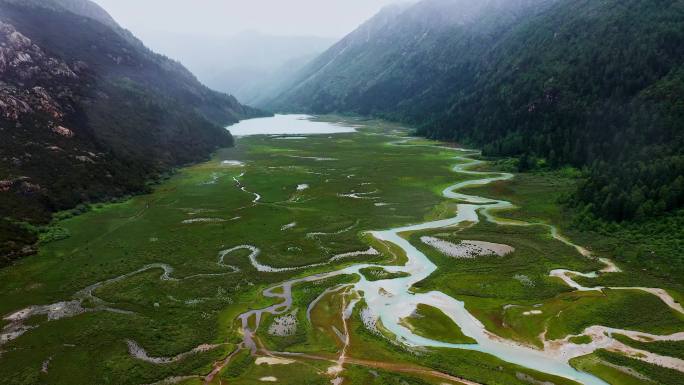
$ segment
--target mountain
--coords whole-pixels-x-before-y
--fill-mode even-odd
[[[400,4],[390,5],[321,55],[296,75],[292,82],[292,87],[270,104],[276,108],[292,109],[325,112],[342,111],[363,114],[386,114],[406,120],[416,116],[418,122],[424,119],[425,112],[437,103],[447,104],[445,97],[463,82],[473,77],[473,72],[480,57],[503,32],[521,18],[526,17],[533,7],[550,3],[550,0],[495,0],[483,1],[461,0],[428,0],[413,4]]]
[[[424,0],[412,5],[388,7],[328,50],[289,80],[292,86],[268,104],[274,109],[322,113],[338,112],[372,115],[415,124],[419,134],[483,148],[486,155],[519,157],[519,169],[569,165],[586,169],[586,178],[568,203],[612,221],[649,217],[684,206],[684,111],[681,100],[684,80],[684,3],[680,0],[513,0]]]
[[[213,91],[203,85],[180,64],[149,50],[129,32],[118,26],[104,10],[88,0],[0,0],[0,219],[0,264],[33,251],[29,245],[37,238],[29,225],[49,222],[52,212],[73,208],[83,202],[107,199],[144,190],[148,180],[175,166],[204,159],[219,146],[231,146],[232,136],[223,127],[240,119],[260,115],[260,111],[241,105],[234,97]]]
[[[290,80],[303,68],[319,55],[311,55],[309,56],[303,56],[292,59],[286,62],[279,68],[272,72],[263,81],[262,79],[261,92],[253,98],[255,106],[267,109],[269,108],[269,101],[272,101],[273,97],[280,94],[291,86]]]
[[[237,35],[222,44],[222,51],[226,57],[233,60],[223,60],[231,65],[215,67],[213,72],[206,71],[206,82],[219,90],[233,93],[249,104],[259,106],[263,100],[270,97],[279,90],[279,86],[283,79],[287,79],[291,74],[322,53],[334,43],[336,39],[312,36],[276,36],[247,31]]]
[[[235,95],[239,95],[244,102],[257,107],[267,108],[266,102],[283,91],[288,85],[287,81],[299,70],[320,54],[322,50],[306,54],[282,58],[278,61],[271,61],[272,66],[256,67],[245,66],[225,69],[208,77],[206,82],[217,89],[226,91],[231,90]]]
[[[252,105],[258,105],[262,99],[272,96],[281,80],[291,77],[292,72],[301,68],[309,61],[313,59],[332,45],[336,39],[312,36],[276,36],[253,31],[245,31],[230,37],[204,36],[194,36],[180,33],[172,34],[164,32],[148,34],[149,40],[155,42],[155,48],[169,56],[181,60],[204,83],[215,89],[233,94],[243,102]]]

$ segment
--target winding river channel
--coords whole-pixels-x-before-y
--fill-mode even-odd
[[[561,236],[556,228],[551,225],[498,220],[494,215],[495,211],[515,208],[510,202],[465,194],[458,192],[465,188],[513,179],[514,174],[472,171],[483,161],[473,159],[479,152],[461,149],[440,147],[455,152],[454,160],[459,163],[452,169],[456,173],[471,175],[474,179],[457,183],[443,190],[442,195],[457,202],[456,217],[368,233],[379,241],[393,244],[402,249],[408,260],[403,266],[388,266],[376,264],[358,264],[335,271],[297,278],[268,288],[261,293],[266,297],[275,299],[277,303],[264,309],[251,310],[239,316],[244,338],[238,349],[215,368],[204,380],[208,384],[239,350],[246,349],[257,354],[258,342],[255,335],[265,314],[280,316],[292,311],[292,288],[299,283],[316,281],[339,275],[355,274],[361,277],[357,283],[345,285],[345,292],[356,292],[356,297],[348,302],[343,313],[345,323],[362,296],[367,306],[362,313],[366,326],[379,322],[405,346],[464,349],[486,353],[508,362],[546,373],[574,380],[584,385],[608,385],[604,381],[590,374],[578,371],[569,364],[570,359],[588,354],[598,349],[616,349],[635,358],[684,372],[684,360],[661,356],[629,348],[610,337],[613,332],[627,335],[638,340],[661,340],[684,341],[684,333],[662,336],[593,326],[584,331],[583,335],[591,336],[593,341],[589,344],[577,345],[569,341],[569,337],[559,341],[545,341],[544,349],[537,349],[501,338],[486,330],[483,324],[465,309],[464,303],[441,292],[415,293],[410,288],[437,271],[437,266],[423,253],[402,237],[402,233],[454,227],[466,223],[477,223],[482,219],[502,225],[523,226],[545,226],[555,239],[573,247],[586,258],[593,258],[590,252]],[[36,315],[47,315],[47,321],[74,316],[85,312],[100,311],[122,312],[92,294],[96,289],[151,269],[162,270],[161,280],[180,280],[173,277],[173,267],[160,263],[145,266],[133,272],[94,284],[74,294],[71,300],[45,305],[31,306],[2,317],[8,323],[0,331],[0,347],[43,323],[29,324],[29,319]],[[475,340],[475,344],[450,344],[418,336],[402,324],[401,320],[413,314],[418,304],[426,304],[440,309],[459,325],[464,334]],[[228,271],[210,276],[233,274],[240,270],[224,263],[225,257],[239,250],[250,251],[249,259],[254,268],[263,273],[286,271],[291,269],[277,269],[257,262],[261,251],[255,246],[239,245],[218,253],[217,264]],[[602,290],[602,287],[588,288],[575,283],[573,276],[595,277],[597,273],[583,273],[564,270],[553,270],[550,275],[558,278],[576,290]],[[187,354],[172,357],[151,357],[134,341],[128,340],[129,352],[139,359],[155,363],[169,363],[183,359]],[[635,287],[611,289],[641,290],[657,296],[672,309],[684,314],[684,309],[664,289]],[[380,267],[391,273],[400,273],[401,278],[370,281],[359,271],[369,267]],[[335,374],[343,369],[346,347],[349,343],[349,331],[343,330],[345,346],[335,367]],[[619,268],[608,259],[599,259],[605,266],[601,273],[619,272]],[[388,145],[413,146],[412,139],[400,138]],[[259,204],[259,194],[247,191],[237,177],[234,182],[245,192],[255,196],[254,204]],[[377,255],[377,250],[369,248],[348,255]],[[219,345],[201,345],[188,354],[215,348]],[[330,258],[329,264],[348,256],[343,254]],[[328,290],[310,305],[309,310],[321,297],[340,287]],[[87,308],[82,305],[87,300],[94,303],[95,307]],[[331,125],[323,131],[329,133],[340,127]],[[296,116],[300,125],[308,122]],[[309,233],[313,238],[323,233]],[[350,230],[358,224],[342,231]],[[321,266],[327,263],[309,266]]]
[[[449,228],[464,223],[476,223],[480,221],[480,215],[490,222],[503,225],[532,226],[546,226],[554,239],[573,247],[581,254],[589,258],[593,257],[586,249],[574,244],[559,234],[557,228],[551,225],[497,220],[494,216],[495,211],[515,208],[510,202],[459,193],[460,189],[513,179],[515,175],[508,173],[482,172],[470,170],[484,162],[473,159],[480,152],[454,148],[440,147],[456,152],[454,159],[459,162],[452,170],[456,173],[467,174],[478,178],[457,183],[442,191],[444,197],[458,201],[456,217],[386,230],[367,232],[377,239],[394,244],[404,251],[408,260],[404,266],[388,266],[372,264],[359,264],[337,271],[293,280],[265,290],[263,294],[271,298],[281,298],[283,302],[261,310],[253,310],[241,316],[246,348],[256,351],[256,345],[252,338],[256,330],[251,330],[249,319],[255,316],[257,330],[263,313],[278,315],[291,311],[291,291],[294,284],[319,280],[342,274],[357,274],[361,279],[352,287],[357,293],[361,293],[368,307],[366,315],[378,321],[402,343],[409,346],[464,349],[487,353],[508,362],[546,373],[574,380],[585,385],[607,385],[607,383],[594,375],[576,370],[569,363],[570,359],[590,353],[598,349],[612,347],[617,341],[605,336],[590,344],[577,345],[565,339],[556,344],[545,343],[544,350],[535,349],[497,336],[485,329],[484,325],[466,310],[464,303],[441,292],[415,293],[411,288],[437,270],[437,266],[422,252],[401,236],[401,233]],[[440,309],[461,327],[464,334],[474,339],[477,344],[450,344],[418,336],[401,324],[401,319],[410,316],[419,304],[426,304]],[[359,270],[369,267],[380,267],[392,273],[406,273],[406,277],[375,281],[368,281]],[[584,288],[573,282],[571,275],[596,276],[596,273],[584,273],[559,270],[550,273],[578,290],[600,290],[604,288]],[[661,291],[660,299],[676,310],[682,312],[681,306],[672,300],[668,293]],[[600,259],[607,267],[601,272],[615,272],[620,270],[607,259]],[[389,144],[410,146],[411,139],[403,139]],[[344,313],[349,317],[353,306],[359,302],[355,300]],[[669,338],[642,333],[645,338]],[[659,289],[629,288],[651,292]],[[675,340],[681,340],[680,334],[671,336]]]
[[[403,343],[410,346],[455,348],[479,351],[493,355],[505,361],[547,373],[569,378],[587,385],[606,385],[607,383],[592,375],[577,371],[568,364],[569,357],[551,354],[499,338],[485,330],[484,325],[466,310],[463,302],[437,291],[421,294],[417,294],[411,291],[412,286],[430,276],[438,268],[427,256],[402,237],[400,233],[453,227],[466,222],[474,223],[479,221],[478,211],[487,214],[492,211],[514,207],[511,203],[457,193],[460,189],[514,178],[512,174],[504,173],[498,174],[477,172],[467,170],[482,163],[469,158],[478,152],[455,149],[460,155],[454,158],[460,162],[452,171],[483,177],[454,184],[442,192],[445,197],[463,202],[457,206],[457,215],[452,218],[386,230],[368,232],[376,239],[394,244],[404,251],[408,260],[404,266],[387,266],[371,264],[359,264],[337,271],[289,281],[264,291],[264,296],[282,298],[283,302],[265,309],[251,311],[241,316],[247,347],[254,351],[256,347],[251,339],[254,332],[250,329],[249,320],[254,316],[258,325],[263,313],[278,315],[290,310],[292,285],[302,282],[319,280],[342,274],[358,274],[361,280],[353,286],[358,293],[362,293],[371,315]],[[464,334],[476,340],[477,344],[450,344],[418,336],[401,324],[400,320],[411,315],[420,303],[439,308],[460,326]],[[386,280],[368,281],[359,271],[368,267],[380,267],[392,273],[408,273],[406,277]],[[490,220],[495,220],[491,215],[485,215]]]

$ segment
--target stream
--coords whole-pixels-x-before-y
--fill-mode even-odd
[[[420,231],[453,227],[465,222],[475,223],[480,221],[478,211],[489,220],[498,223],[490,213],[494,210],[513,208],[512,203],[457,193],[459,189],[512,179],[514,174],[469,171],[467,170],[484,162],[468,158],[479,153],[453,148],[464,155],[454,158],[462,162],[453,168],[453,172],[482,176],[482,178],[460,182],[449,187],[442,192],[445,197],[463,202],[457,205],[457,215],[451,218],[381,231],[368,232],[378,240],[395,244],[405,252],[408,260],[404,266],[387,266],[372,264],[357,264],[341,270],[289,281],[264,291],[264,296],[281,298],[284,302],[259,310],[253,310],[240,316],[245,337],[245,347],[255,353],[256,349],[253,337],[264,313],[279,315],[289,311],[292,302],[291,291],[295,283],[319,280],[342,274],[358,274],[361,280],[352,286],[357,292],[362,293],[371,315],[404,344],[409,346],[466,349],[490,354],[505,361],[546,373],[571,379],[586,385],[608,385],[604,381],[590,374],[578,371],[571,367],[568,362],[573,357],[563,352],[555,354],[521,345],[498,337],[485,330],[484,325],[466,310],[463,302],[437,291],[421,294],[411,292],[412,286],[428,277],[437,270],[437,266],[423,253],[399,235],[405,232]],[[410,316],[420,303],[439,308],[460,326],[464,334],[476,340],[477,344],[451,344],[433,340],[416,335],[400,323],[401,319]],[[380,267],[392,273],[406,272],[408,277],[376,281],[368,281],[359,271],[368,267]],[[256,329],[252,330],[249,320],[255,316]],[[277,288],[281,293],[275,294]]]
[[[346,285],[364,298],[368,308],[363,311],[364,323],[369,319],[379,322],[403,344],[410,347],[450,348],[477,351],[492,355],[504,361],[542,372],[570,379],[586,385],[608,385],[604,381],[593,375],[575,370],[569,363],[570,359],[588,354],[598,349],[616,347],[627,350],[603,332],[628,334],[644,340],[684,340],[684,333],[668,336],[658,336],[593,326],[583,333],[594,337],[592,344],[576,345],[567,340],[547,341],[543,350],[532,348],[497,336],[485,329],[484,325],[465,309],[464,303],[441,292],[415,293],[410,288],[437,271],[437,266],[423,253],[402,237],[401,233],[449,228],[465,223],[478,223],[481,217],[492,223],[511,226],[545,226],[555,239],[575,248],[584,257],[593,258],[590,252],[560,235],[558,229],[552,225],[501,220],[494,217],[494,211],[515,208],[510,202],[463,194],[460,189],[513,179],[514,175],[509,173],[481,172],[470,170],[484,162],[472,159],[479,152],[453,148],[441,147],[456,152],[455,160],[461,162],[452,168],[455,173],[471,175],[478,178],[457,183],[443,190],[442,195],[458,202],[455,217],[386,230],[366,232],[379,241],[394,244],[405,252],[408,261],[402,266],[388,266],[377,264],[356,264],[340,270],[293,279],[268,288],[261,293],[280,302],[263,309],[251,310],[239,316],[244,339],[240,346],[205,378],[206,383],[211,381],[239,350],[246,349],[255,354],[258,349],[255,335],[265,314],[282,315],[292,309],[292,288],[298,283],[318,281],[335,276],[353,274],[360,276],[358,283]],[[154,269],[163,270],[159,280],[179,280],[202,276],[202,274],[183,278],[173,278],[173,267],[162,263],[146,265],[133,272],[94,284],[74,294],[72,300],[46,305],[29,307],[2,317],[9,323],[0,330],[0,346],[40,325],[28,325],[28,319],[35,315],[47,314],[47,321],[70,317],[90,311],[105,311],[122,312],[93,295],[94,290],[139,273]],[[415,311],[418,304],[426,304],[440,309],[459,325],[465,335],[474,339],[476,344],[450,344],[418,336],[401,324],[401,319],[408,317]],[[224,264],[224,258],[236,250],[250,250],[249,260],[257,270],[265,273],[294,270],[274,268],[258,263],[259,248],[249,245],[239,245],[219,253],[217,265],[231,270],[206,276],[233,274],[240,269]],[[601,290],[603,287],[587,288],[575,283],[572,276],[592,277],[599,273],[582,273],[565,270],[553,270],[549,275],[557,277],[576,290]],[[150,357],[135,341],[127,340],[132,355],[144,360],[157,363],[174,362],[183,358],[188,354],[171,357]],[[374,281],[367,280],[360,270],[370,267],[380,267],[391,273],[406,273],[405,277]],[[663,289],[633,287],[612,289],[641,290],[657,296],[672,309],[684,314],[684,309]],[[377,251],[372,249],[334,256],[329,263],[350,255],[377,255]],[[619,268],[607,259],[599,259],[606,266],[601,273],[619,272]],[[359,299],[349,302],[343,313],[345,325]],[[667,364],[673,369],[684,371],[684,361],[673,359]],[[255,196],[254,204],[259,204],[260,195],[245,190],[238,178],[234,178],[239,188]],[[411,139],[403,139],[389,144],[412,146]],[[216,345],[201,345],[189,353],[211,349]],[[664,357],[651,354],[647,359],[657,363]],[[82,304],[88,299],[97,306],[86,309]],[[344,350],[337,365],[341,371],[345,358]],[[309,233],[306,237],[316,237],[325,233]],[[343,336],[348,345],[349,337],[346,329]],[[340,231],[349,231],[358,223]],[[641,353],[633,349],[632,354],[637,356]],[[296,269],[323,265],[319,264]]]

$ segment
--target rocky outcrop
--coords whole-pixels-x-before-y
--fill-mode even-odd
[[[42,189],[39,184],[32,183],[30,177],[23,176],[10,180],[0,180],[0,192],[7,192],[14,191],[18,193],[25,194],[30,194],[39,193]]]
[[[61,125],[66,113],[63,106],[56,99],[65,99],[66,105],[70,104],[65,96],[70,95],[71,91],[68,84],[79,79],[77,74],[66,62],[45,54],[43,50],[20,32],[11,24],[0,21],[0,75],[3,81],[0,85],[0,117],[10,122],[19,123],[25,116],[33,114],[39,114],[45,117],[43,128],[51,130],[55,133],[64,137],[73,137],[74,133]],[[59,84],[62,86],[54,87],[46,88],[48,84]]]
[[[18,121],[22,115],[33,112],[33,110],[22,94],[21,96],[14,88],[4,88],[0,90],[0,115],[5,119],[12,121]]]
[[[12,180],[0,180],[0,192],[6,192],[10,191],[10,190],[14,184],[14,181]]]
[[[47,56],[40,47],[33,43],[32,40],[17,31],[13,25],[0,21],[0,73],[4,76],[13,76],[18,78],[23,81],[29,81],[37,78],[46,79],[53,77],[64,77],[77,78],[76,74],[72,70],[66,63],[56,58]]]

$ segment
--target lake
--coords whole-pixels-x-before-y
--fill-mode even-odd
[[[356,132],[355,128],[336,123],[315,121],[311,120],[314,116],[299,114],[290,114],[286,115],[276,115],[273,117],[260,118],[244,120],[234,125],[226,127],[234,136],[271,135],[302,135],[323,134],[346,133]]]

